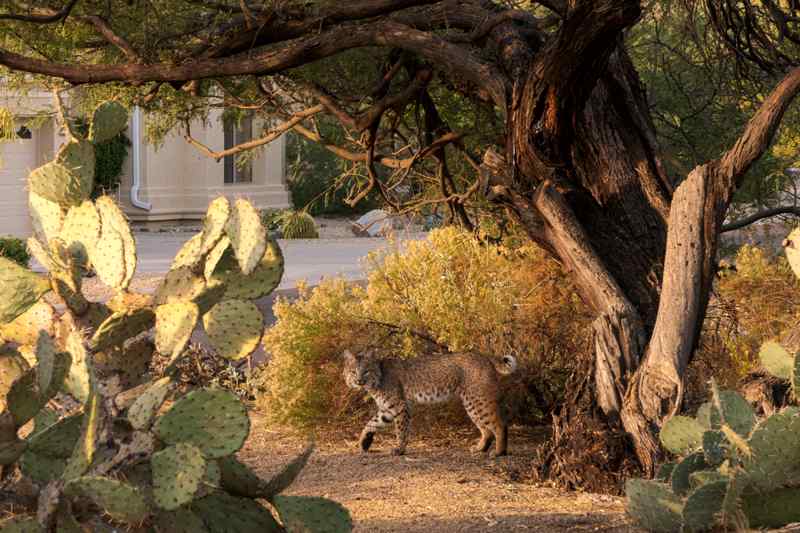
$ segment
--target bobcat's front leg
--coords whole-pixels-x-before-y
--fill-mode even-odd
[[[404,455],[408,440],[408,432],[410,424],[410,418],[407,405],[404,405],[403,407],[394,418],[395,429],[397,442],[397,447],[392,450],[392,455]]]
[[[380,429],[386,427],[392,420],[391,416],[386,413],[379,411],[366,425],[362,431],[359,441],[359,445],[364,452],[368,451],[373,441],[375,433]]]

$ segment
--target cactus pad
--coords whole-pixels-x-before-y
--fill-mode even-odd
[[[227,223],[231,214],[231,207],[227,198],[220,196],[212,201],[209,206],[203,224],[203,229],[201,235],[200,255],[204,256],[210,252],[217,244],[224,235]]]
[[[672,493],[667,485],[653,481],[640,479],[631,479],[626,482],[627,512],[639,526],[650,531],[671,533],[681,530],[683,505],[679,497]]]
[[[713,395],[711,417],[712,425],[718,416],[720,422],[728,425],[739,435],[746,436],[750,434],[756,422],[755,414],[750,404],[738,393],[734,391],[723,390],[719,390],[712,381],[712,393]]]
[[[703,427],[693,418],[682,416],[672,416],[663,426],[660,433],[660,439],[663,446],[672,453],[680,455],[694,451],[701,446],[703,435]]]
[[[74,139],[62,146],[56,155],[54,163],[61,165],[81,182],[85,195],[78,203],[88,198],[93,186],[95,171],[95,152],[94,147],[90,142]]]
[[[794,358],[785,348],[775,341],[769,341],[762,344],[759,353],[759,358],[762,366],[767,372],[776,377],[787,380],[791,378],[793,374]]]
[[[100,219],[94,204],[90,201],[85,201],[81,204],[70,208],[65,217],[59,235],[77,264],[82,268],[87,268],[96,243],[100,237],[101,227]]]
[[[790,265],[796,276],[800,279],[800,228],[795,228],[783,242],[783,247]]]
[[[140,384],[145,377],[153,357],[155,347],[149,339],[144,338],[138,340],[123,347],[118,347],[94,354],[93,363],[107,372],[111,371],[119,373],[123,386],[132,387]]]
[[[693,490],[699,487],[707,484],[722,481],[728,483],[729,477],[715,470],[702,470],[691,473],[689,481],[691,489]]]
[[[119,102],[107,101],[100,104],[94,111],[88,138],[91,143],[103,143],[110,140],[127,128],[128,116],[128,112]]]
[[[191,444],[183,443],[177,443],[152,455],[153,494],[156,505],[162,509],[169,511],[176,509],[192,500],[199,487],[206,470],[206,462],[200,450]]]
[[[676,462],[667,462],[660,465],[657,471],[654,479],[658,481],[664,482],[668,482],[676,465]]]
[[[225,299],[249,299],[254,300],[262,297],[272,292],[280,283],[284,270],[284,259],[281,249],[275,241],[270,238],[265,252],[260,261],[250,275],[243,275],[235,263],[229,264],[223,256],[211,279],[218,279],[226,284],[227,289]]]
[[[85,476],[71,481],[65,485],[64,494],[70,497],[82,497],[92,501],[113,519],[130,524],[137,525],[145,520],[149,514],[148,506],[142,493],[136,488],[120,481],[104,477]]]
[[[12,384],[24,374],[29,369],[29,365],[21,355],[15,350],[8,348],[3,348],[0,352],[0,413],[4,412],[6,405],[6,395],[11,388]]]
[[[201,253],[201,249],[203,238],[202,234],[198,233],[184,243],[176,255],[171,266],[170,270],[186,267],[193,268],[201,262],[203,257]]]
[[[124,215],[115,202],[109,196],[104,196],[97,199],[95,203],[101,222],[101,243],[107,234],[110,241],[114,242],[118,239],[122,241],[122,265],[117,265],[123,272],[121,283],[110,286],[126,289],[134,275],[137,261],[135,241],[131,232],[130,227]],[[96,257],[92,258],[92,262],[98,270],[98,276],[100,271],[98,261],[117,261],[118,257],[104,259],[100,250],[100,242],[99,242]],[[119,251],[114,247],[114,251]]]
[[[259,213],[249,201],[242,199],[237,199],[232,207],[230,216],[225,226],[225,231],[230,241],[241,270],[245,275],[249,275],[255,268],[263,256],[267,245],[266,232],[262,225]]]
[[[127,312],[117,312],[113,314],[102,323],[97,329],[91,340],[90,345],[91,349],[95,351],[105,350],[112,347],[121,345],[126,341],[152,328],[155,322],[155,314],[151,309],[143,308]]]
[[[26,450],[27,446],[26,441],[16,439],[8,442],[4,441],[0,443],[0,466],[9,465],[16,463]]]
[[[20,459],[20,466],[24,474],[39,484],[45,484],[62,476],[70,456],[80,437],[83,420],[83,415],[78,414],[62,419],[55,424],[31,437],[27,449]]]
[[[42,331],[49,335],[54,335],[53,324],[55,317],[55,312],[52,306],[43,300],[37,302],[25,312],[9,323],[4,325],[0,325],[0,336],[7,341],[16,343],[22,345],[34,345],[40,333]]]
[[[777,528],[800,521],[800,488],[784,488],[765,493],[754,492],[745,492],[742,496],[742,507],[749,520],[749,526],[756,528]]]
[[[169,444],[184,442],[192,444],[200,449],[206,457],[213,459],[229,455],[240,449],[249,433],[249,420],[246,410],[236,396],[226,390],[212,389],[203,389],[193,391],[174,403],[168,412],[158,418],[154,428],[159,439]]]
[[[353,527],[352,520],[348,511],[341,504],[325,498],[305,496],[275,496],[274,505],[277,509],[284,527],[291,532],[340,533],[349,533]]]
[[[795,482],[800,481],[800,447],[796,445],[800,437],[800,416],[792,411],[784,411],[773,415],[761,422],[753,432],[749,439],[748,444],[751,454],[743,458],[743,465],[747,473],[747,479],[754,488],[760,490],[768,490],[779,487],[790,481]]]
[[[689,490],[690,486],[689,479],[691,474],[697,471],[705,469],[708,465],[705,463],[703,454],[700,452],[696,452],[687,456],[677,464],[671,475],[671,484],[673,492],[678,495],[685,495]]]
[[[103,398],[93,389],[85,406],[80,437],[77,442],[68,461],[62,477],[66,482],[84,475],[92,463],[97,447],[97,443],[105,421],[105,413],[103,405]]]
[[[721,511],[728,484],[726,480],[722,480],[706,484],[699,487],[690,494],[685,504],[683,511],[684,531],[702,531],[709,530],[715,523],[716,517]]]
[[[725,460],[725,450],[723,447],[726,441],[725,436],[721,431],[710,430],[705,432],[703,435],[702,443],[704,458],[706,463],[711,466],[718,466]]]
[[[30,191],[29,196],[29,206],[32,223],[35,235],[40,242],[48,242],[59,235],[64,219],[64,215],[61,207],[56,203],[46,199]]]
[[[50,290],[50,283],[46,278],[39,276],[4,257],[0,257],[0,293],[3,297],[0,301],[0,324],[9,323],[32,307],[42,296]]]
[[[191,510],[202,519],[209,533],[246,533],[253,532],[276,533],[282,530],[269,511],[251,499],[238,498],[219,491],[192,502]]]
[[[16,425],[20,427],[34,418],[37,414],[58,391],[62,384],[71,364],[70,354],[60,353],[55,355],[49,387],[45,390],[39,390],[37,383],[37,368],[30,368],[18,379],[11,386],[6,397],[7,407],[13,418]]]
[[[157,513],[154,518],[154,525],[156,533],[209,533],[202,520],[198,516],[187,509],[178,509],[174,511],[165,511]]]
[[[149,427],[167,396],[171,390],[172,386],[172,380],[168,377],[163,377],[153,383],[142,395],[137,398],[128,410],[128,419],[135,430],[145,430]]]
[[[213,307],[203,318],[204,327],[213,346],[219,355],[228,359],[236,360],[246,357],[254,352],[259,345],[264,329],[262,312],[252,302],[239,300],[224,300]]]
[[[165,276],[155,291],[153,298],[153,304],[158,305],[180,302],[184,302],[193,300],[205,290],[206,284],[204,279],[200,276],[196,274],[188,267],[181,267],[169,271]]]
[[[53,271],[55,267],[52,262],[50,255],[43,244],[35,237],[31,237],[27,239],[26,244],[27,249],[31,256],[44,268],[49,271]]]
[[[230,270],[230,264],[237,264],[232,249],[230,246],[230,239],[224,235],[206,257],[204,268],[204,276],[207,281],[211,281],[218,266],[224,257],[229,257],[232,261],[226,261],[224,265],[220,268],[221,271]]]
[[[78,205],[88,198],[94,183],[90,180],[84,180],[85,176],[73,174],[66,167],[54,161],[45,164],[31,172],[28,179],[30,190],[40,196],[58,204],[65,208]]]
[[[199,310],[196,304],[189,302],[177,302],[158,306],[155,311],[156,319],[156,335],[155,339],[157,350],[162,354],[169,356],[172,361],[182,354],[191,337],[199,318]]]

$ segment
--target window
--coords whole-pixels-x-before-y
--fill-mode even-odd
[[[224,148],[228,149],[253,139],[253,121],[252,116],[247,116],[239,121],[233,120],[226,120],[224,123]],[[249,160],[244,164],[236,162],[236,155],[224,157],[224,184],[248,183],[252,183],[252,165]]]

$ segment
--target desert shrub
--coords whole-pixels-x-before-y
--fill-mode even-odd
[[[564,271],[542,251],[531,244],[515,249],[478,242],[472,235],[451,227],[432,231],[427,240],[407,242],[373,254],[366,259],[367,285],[350,284],[340,279],[326,280],[313,290],[302,286],[299,299],[292,303],[281,299],[273,308],[278,322],[266,332],[265,343],[273,357],[264,375],[266,392],[261,400],[276,422],[303,425],[324,419],[334,421],[349,411],[363,395],[349,393],[341,377],[340,353],[346,348],[377,347],[381,353],[407,357],[439,350],[472,351],[494,357],[510,353],[519,358],[522,370],[511,381],[507,401],[512,420],[532,422],[541,420],[561,399],[565,374],[579,353],[588,353],[589,317]]]
[[[27,267],[30,260],[30,256],[27,250],[26,244],[23,240],[8,236],[10,237],[0,237],[0,256],[10,259],[22,266]]]

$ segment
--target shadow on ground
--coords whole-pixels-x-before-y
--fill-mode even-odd
[[[624,514],[623,500],[617,497],[567,492],[527,482],[532,456],[547,432],[511,427],[510,456],[494,459],[467,451],[478,432],[468,427],[437,427],[426,420],[416,427],[406,457],[396,457],[389,454],[393,442],[390,434],[378,437],[370,453],[364,454],[357,450],[357,426],[316,436],[317,450],[299,479],[291,488],[289,494],[325,496],[339,501],[349,509],[358,532],[439,532],[446,533],[468,531],[639,531],[630,526]],[[302,449],[306,438],[289,432],[267,429],[264,421],[256,413],[250,439],[239,456],[264,476],[268,476]]]

